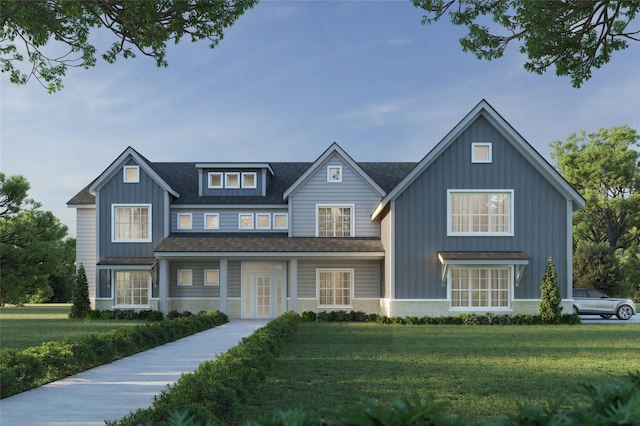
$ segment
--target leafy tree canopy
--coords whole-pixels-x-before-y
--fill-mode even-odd
[[[523,67],[528,71],[541,74],[554,64],[557,76],[570,76],[573,86],[577,88],[592,77],[592,69],[601,67],[610,61],[613,52],[629,47],[629,42],[640,41],[640,23],[634,20],[640,8],[640,0],[599,1],[569,0],[412,0],[414,5],[428,12],[423,18],[422,24],[429,24],[440,20],[447,12],[453,25],[467,26],[469,34],[460,40],[463,50],[474,53],[479,59],[493,59],[502,57],[507,45],[514,40],[520,43],[520,51],[529,58]]]
[[[96,64],[96,48],[89,39],[91,29],[104,28],[110,31],[116,39],[102,57],[111,64],[120,56],[133,59],[139,53],[154,58],[158,66],[168,66],[165,58],[167,42],[179,43],[186,36],[193,42],[205,39],[209,41],[212,49],[224,37],[223,30],[230,26],[247,10],[255,5],[259,0],[34,0],[3,0],[0,9],[0,70],[9,73],[11,83],[24,84],[33,76],[52,93],[63,88],[62,81],[68,67],[90,68]],[[52,41],[62,43],[67,50],[64,54],[47,55],[42,48]],[[29,64],[24,71],[20,66],[25,61]]]
[[[28,181],[22,176],[6,176],[4,173],[0,172],[0,217],[18,212],[23,205],[24,202],[29,202],[26,199],[28,191],[30,188]]]
[[[569,183],[580,192],[587,202],[585,208],[576,212],[574,216],[574,234],[576,239],[608,244],[612,249],[626,249],[640,243],[640,153],[637,149],[639,137],[636,131],[625,125],[608,129],[599,129],[597,133],[588,134],[584,131],[568,136],[565,142],[556,141],[551,144],[553,151],[550,156],[557,162],[557,167]]]

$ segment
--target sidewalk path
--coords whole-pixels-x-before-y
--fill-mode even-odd
[[[120,419],[132,411],[150,406],[155,395],[180,378],[182,373],[194,371],[202,362],[215,358],[216,354],[223,353],[259,328],[267,324],[268,320],[232,320],[226,324],[190,336],[78,374],[11,397],[0,400],[0,426],[41,426],[104,425],[104,421]]]

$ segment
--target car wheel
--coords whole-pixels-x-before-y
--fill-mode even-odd
[[[578,315],[579,313],[578,309],[574,304],[573,309],[573,313],[574,315]]]
[[[604,319],[608,319],[612,317],[612,314],[601,314],[600,316]]]
[[[617,318],[621,320],[628,320],[633,315],[633,311],[631,307],[628,305],[622,305],[617,309],[616,314]]]

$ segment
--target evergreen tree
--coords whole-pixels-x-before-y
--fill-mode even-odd
[[[541,299],[539,305],[539,313],[543,321],[549,323],[553,323],[558,321],[561,315],[562,310],[560,293],[558,285],[558,281],[553,259],[549,257],[546,268],[541,287]]]
[[[91,311],[91,307],[88,290],[88,282],[83,264],[80,264],[73,287],[72,298],[73,303],[70,315],[71,318],[83,318]]]

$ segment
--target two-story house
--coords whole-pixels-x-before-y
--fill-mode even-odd
[[[272,318],[286,311],[356,310],[391,316],[441,316],[467,312],[536,313],[547,259],[553,257],[566,310],[572,306],[572,212],[584,206],[585,201],[484,99],[418,163],[357,162],[335,143],[311,163],[235,162],[156,163],[148,160],[132,148],[127,148],[106,170],[67,203],[77,210],[77,263],[86,267],[92,302],[97,309],[125,308],[189,311],[221,310],[233,318]]]

